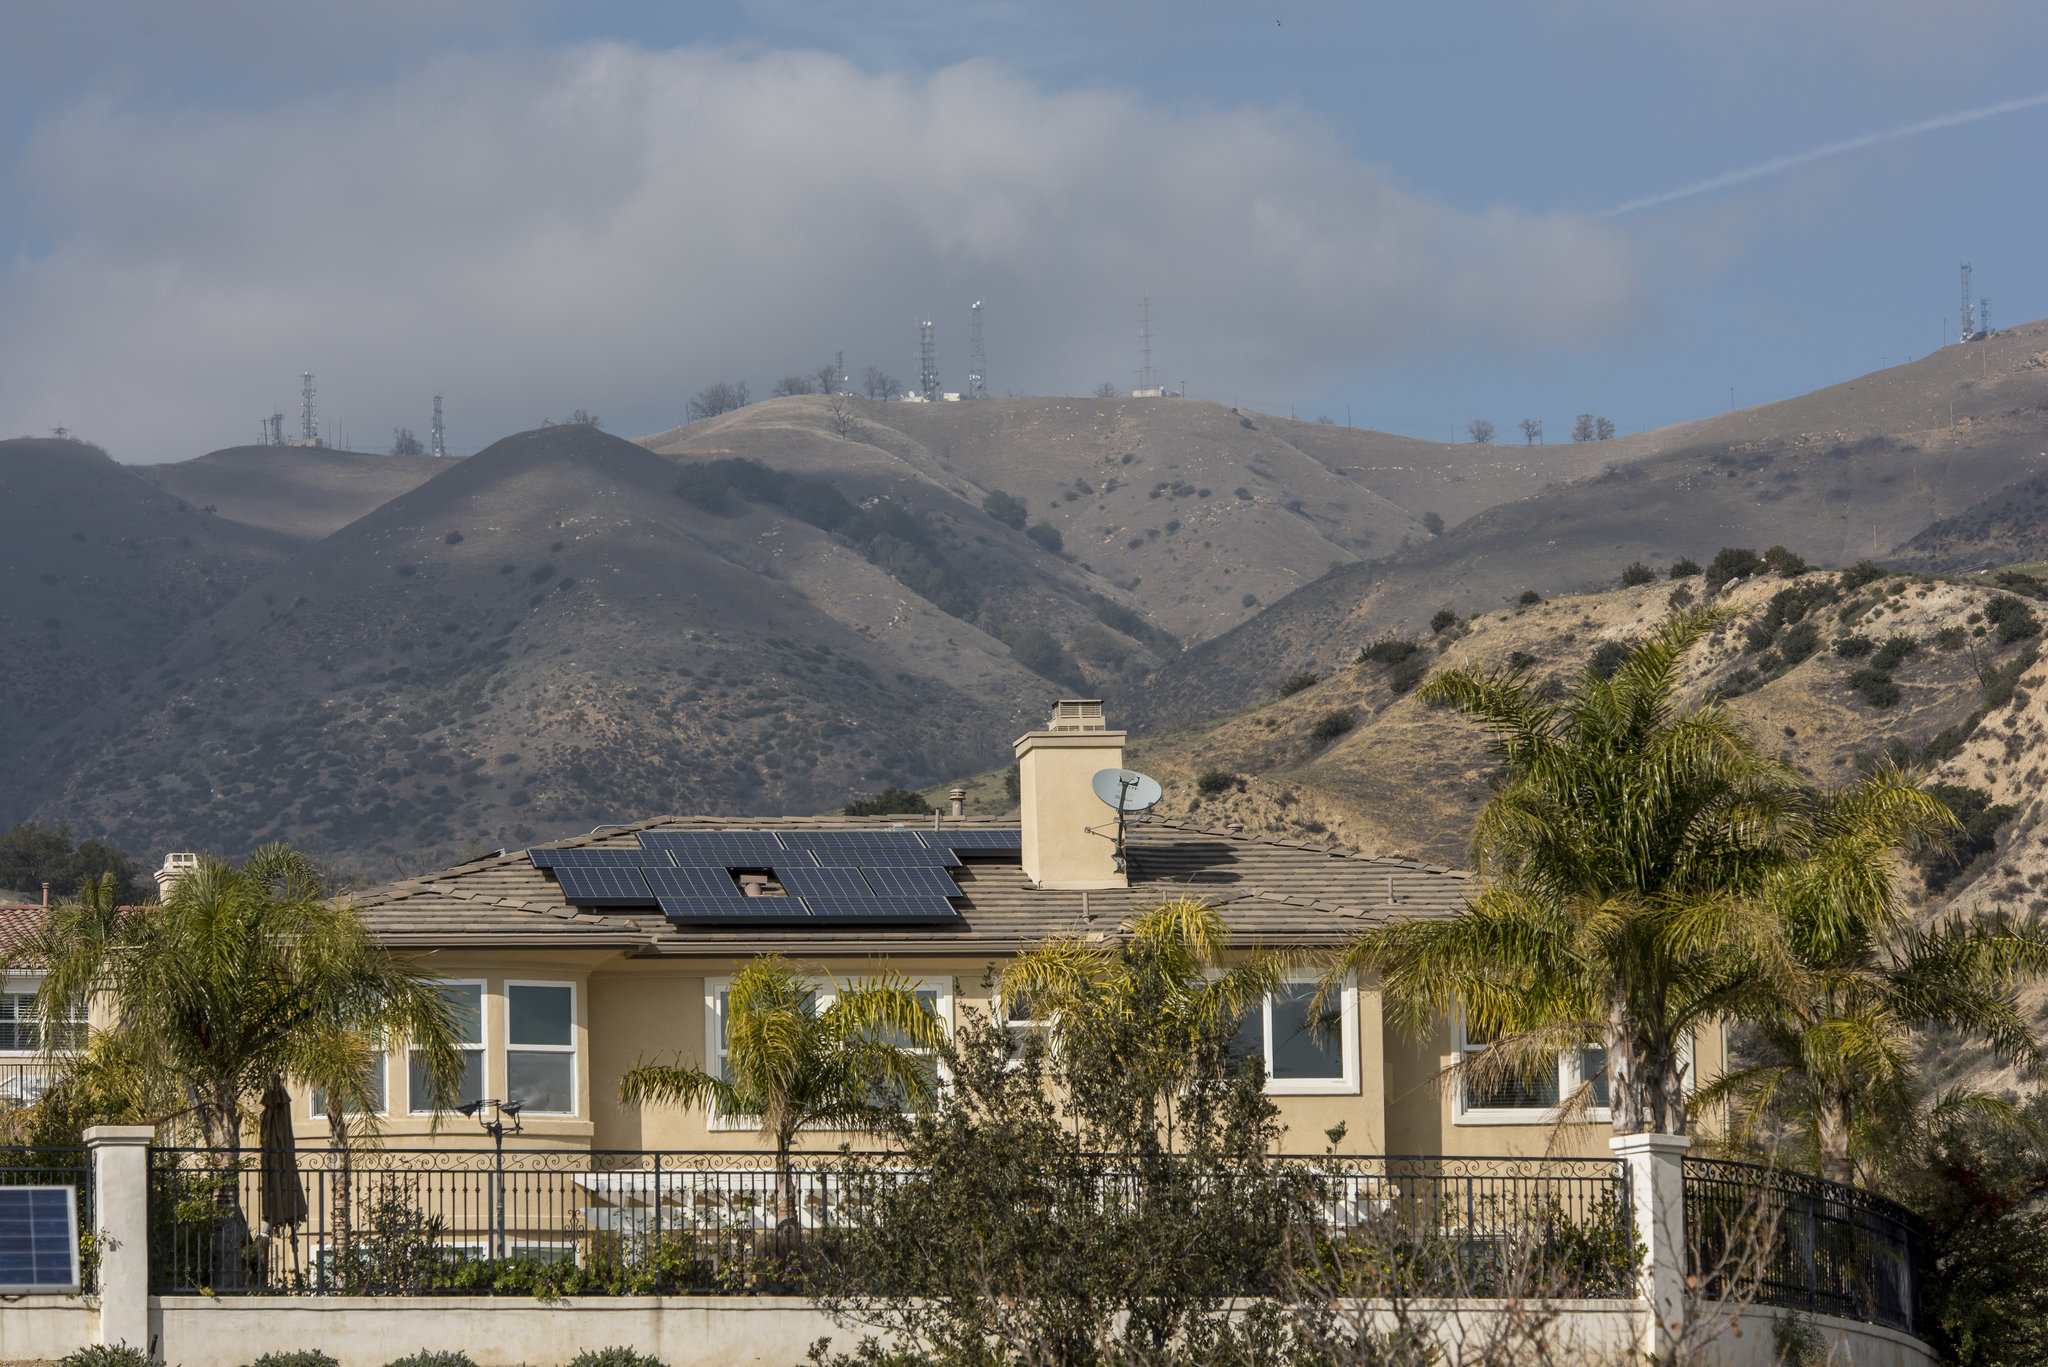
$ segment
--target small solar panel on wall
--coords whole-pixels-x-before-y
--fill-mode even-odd
[[[0,1187],[0,1295],[76,1293],[80,1289],[77,1250],[76,1188],[69,1186]]]

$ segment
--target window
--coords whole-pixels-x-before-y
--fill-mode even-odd
[[[713,978],[706,981],[706,1038],[708,1042],[706,1070],[721,1078],[730,1079],[728,1022],[730,978]],[[952,984],[950,980],[912,980],[907,985],[920,1002],[925,1005],[950,1029],[952,1017]],[[709,1127],[714,1130],[740,1130],[757,1128],[760,1117],[732,1116],[713,1113]],[[821,1010],[830,1004],[836,995],[829,986],[817,990],[815,999]]]
[[[576,1088],[574,1026],[574,988],[570,984],[506,983],[506,1100],[521,1103],[526,1114],[575,1114]]]
[[[1313,978],[1286,982],[1243,1019],[1232,1050],[1243,1058],[1256,1054],[1266,1060],[1268,1094],[1350,1094],[1358,1091],[1358,1034],[1355,984],[1348,981],[1341,990],[1327,995],[1319,1013],[1315,1008],[1320,986]]]
[[[36,1009],[36,990],[30,989],[0,992],[0,1052],[25,1053],[42,1052],[45,1042],[45,1026]],[[49,1045],[55,1050],[73,1050],[83,1047],[87,1028],[85,1006],[82,1001],[72,1005],[65,1019],[53,1025]]]
[[[349,1112],[353,1114],[381,1115],[387,1113],[387,1055],[382,1049],[374,1054],[370,1067],[368,1086],[371,1102],[368,1110]],[[317,1120],[325,1119],[327,1114],[327,1098],[323,1089],[315,1087],[310,1092],[310,1117]]]
[[[1553,1122],[1562,1099],[1575,1093],[1588,1081],[1593,1085],[1586,1120],[1608,1121],[1608,1089],[1605,1051],[1597,1046],[1589,1046],[1560,1055],[1554,1066],[1535,1077],[1516,1076],[1481,1086],[1464,1079],[1455,1090],[1457,1124],[1529,1124]],[[1492,1038],[1463,1021],[1456,1030],[1455,1049],[1461,1060],[1483,1053]]]
[[[464,1073],[455,1103],[462,1104],[481,1100],[485,1093],[486,1075],[483,1026],[483,1006],[484,984],[478,981],[442,983],[439,988],[450,1004],[455,1034],[464,1056]],[[412,1113],[425,1113],[431,1110],[432,1088],[427,1079],[420,1052],[411,1051],[409,1071],[409,1100]]]

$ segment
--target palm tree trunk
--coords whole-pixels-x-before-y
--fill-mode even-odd
[[[334,1249],[333,1278],[338,1288],[346,1286],[352,1279],[352,1152],[346,1120],[331,1097],[326,1116],[330,1131],[330,1144],[336,1157],[332,1177],[333,1187]]]
[[[245,1282],[246,1258],[250,1237],[241,1194],[241,1154],[240,1110],[232,1081],[217,1081],[201,1117],[202,1130],[214,1154],[216,1186],[214,1197],[216,1212],[211,1242],[212,1284],[218,1290],[239,1290]]]
[[[1821,1173],[1824,1178],[1847,1185],[1853,1183],[1854,1170],[1850,1152],[1850,1097],[1845,1089],[1824,1086],[1820,1091],[1817,1109],[1817,1136]]]

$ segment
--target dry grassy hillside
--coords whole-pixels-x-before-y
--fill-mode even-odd
[[[1167,791],[1159,811],[1173,817],[1462,865],[1493,766],[1478,728],[1451,712],[1428,708],[1397,688],[1447,664],[1521,668],[1562,690],[1607,645],[1639,639],[1667,614],[1674,586],[1704,592],[1700,578],[1489,612],[1427,640],[1406,663],[1349,663],[1299,692],[1176,731],[1141,737],[1126,762],[1159,778]],[[1729,585],[1716,600],[1747,615],[1697,652],[1686,674],[1690,694],[1722,693],[1773,749],[1822,785],[1852,776],[1855,764],[1902,744],[1917,758],[1943,734],[1937,753],[2010,677],[2037,637],[2002,641],[1983,616],[1991,600],[2011,595],[1982,583],[1891,574],[1848,588],[1842,575],[1815,571],[1788,581],[1773,574]],[[1886,673],[1898,693],[1850,680],[1879,662],[1893,637],[1916,643]],[[1003,803],[1000,770],[977,778],[973,798],[983,810]],[[1838,654],[1837,642],[1851,637],[1871,644],[1861,655]],[[1366,642],[1355,637],[1341,644],[1353,657]]]
[[[1722,546],[1785,544],[1821,564],[1846,565],[1867,557],[1885,559],[1934,521],[1966,510],[2048,467],[2048,370],[2032,360],[2048,338],[2048,324],[2037,323],[1812,395],[1689,426],[1690,438],[1631,463],[1489,510],[1385,562],[1343,566],[1250,621],[1174,660],[1134,701],[1134,715],[1149,726],[1178,725],[1267,696],[1278,680],[1305,670],[1326,671],[1338,662],[1341,643],[1391,632],[1414,633],[1442,607],[1466,614],[1496,610],[1530,589],[1549,596],[1613,585],[1631,560],[1663,565],[1684,554],[1704,561]],[[1939,415],[1941,427],[1886,426],[1926,421]]]
[[[316,542],[415,487],[452,465],[454,460],[300,447],[245,446],[221,449],[188,461],[132,468],[139,476],[185,502],[247,525],[279,532],[305,543]]]

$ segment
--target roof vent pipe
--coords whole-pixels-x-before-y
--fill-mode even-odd
[[[949,810],[949,815],[956,820],[964,819],[967,793],[965,789],[960,787],[955,787],[948,792]]]

